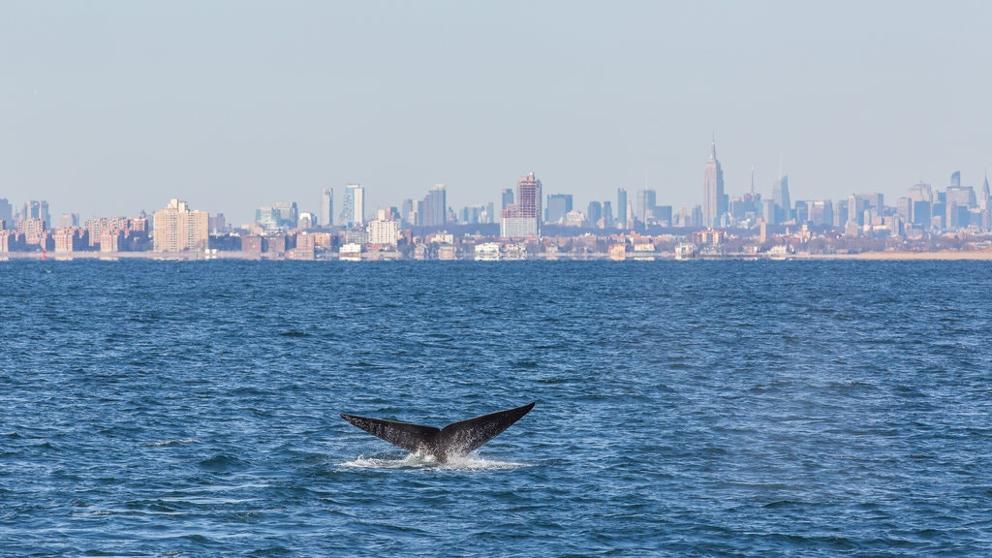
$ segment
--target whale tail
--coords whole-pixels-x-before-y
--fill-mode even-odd
[[[353,425],[390,443],[411,452],[422,451],[433,455],[441,462],[454,455],[465,455],[480,447],[506,429],[529,412],[534,407],[535,401],[521,407],[497,412],[449,424],[442,429],[434,427],[359,416],[342,413],[341,417]]]

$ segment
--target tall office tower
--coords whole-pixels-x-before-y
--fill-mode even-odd
[[[587,212],[587,220],[590,226],[596,227],[602,217],[603,209],[601,202],[597,201],[592,201],[588,203]]]
[[[491,201],[486,204],[486,218],[482,221],[486,224],[493,224],[495,221],[495,216],[494,203]]]
[[[352,227],[364,224],[365,206],[365,190],[363,186],[359,184],[349,184],[345,186],[341,213],[339,217],[340,225],[347,227]]]
[[[414,224],[414,203],[412,199],[407,198],[402,200],[400,210],[400,219],[403,224]]]
[[[647,224],[650,218],[654,217],[653,212],[656,206],[656,193],[654,189],[638,189],[636,203],[636,218],[642,223]]]
[[[955,171],[951,174],[950,181],[950,187],[961,187],[961,175],[959,170]]]
[[[832,204],[830,200],[817,200],[809,203],[809,222],[815,226],[824,226],[829,227],[833,225],[833,217]]]
[[[779,212],[773,199],[764,199],[762,202],[762,217],[765,223],[769,225],[774,225],[778,224],[778,218]]]
[[[794,207],[794,211],[792,213],[792,217],[796,220],[797,224],[801,224],[806,223],[809,219],[809,202],[802,200],[797,200]]]
[[[773,185],[772,199],[778,208],[779,213],[777,221],[781,222],[788,221],[791,217],[791,200],[789,188],[789,180],[788,175],[783,174]]]
[[[616,223],[619,228],[628,228],[627,215],[627,208],[628,204],[627,195],[627,191],[623,188],[617,188],[617,195]]]
[[[47,227],[51,227],[52,225],[51,218],[49,212],[49,207],[47,201],[41,201],[31,200],[23,205],[23,207],[20,218],[23,220],[34,219],[43,220]]]
[[[697,205],[692,208],[691,219],[692,226],[697,226],[695,227],[704,226],[703,222],[703,209],[701,205]]]
[[[614,227],[615,223],[614,214],[612,208],[612,203],[609,201],[603,201],[603,212],[604,228],[610,228]]]
[[[573,196],[570,194],[552,194],[547,197],[547,205],[544,218],[545,223],[554,224],[558,224],[564,222],[565,217],[568,212],[572,211],[573,207]]]
[[[865,212],[870,206],[869,200],[865,196],[852,194],[848,199],[848,216],[847,220],[848,224],[852,223],[858,226],[866,225]]]
[[[513,189],[507,188],[502,190],[501,195],[501,210],[506,208],[514,203],[514,194]]]
[[[726,206],[727,202],[724,190],[724,181],[722,168],[717,158],[715,140],[711,145],[711,153],[704,170],[704,182],[703,219],[702,225],[708,227],[719,227],[721,219],[726,212]]]
[[[4,228],[11,228],[13,225],[13,205],[5,198],[0,198],[0,223],[4,223],[0,227],[0,231]]]
[[[190,250],[200,250],[208,247],[209,233],[209,217],[207,212],[190,210],[187,202],[176,199],[171,199],[167,207],[154,212],[154,251],[159,252],[180,252]]]
[[[509,205],[502,211],[501,226],[501,236],[508,238],[523,238],[539,236],[540,232],[542,185],[533,172],[518,180],[516,198],[518,203]]]
[[[324,227],[328,227],[333,226],[333,188],[325,188],[322,190],[321,201],[319,208],[319,226]]]
[[[653,213],[657,224],[663,227],[669,227],[673,226],[673,207],[670,205],[655,205]]]
[[[429,191],[423,201],[423,213],[421,220],[423,226],[444,226],[448,220],[448,209],[446,203],[446,187],[442,184],[435,184]]]

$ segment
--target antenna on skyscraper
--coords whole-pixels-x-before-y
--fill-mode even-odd
[[[750,194],[754,195],[755,191],[755,168],[753,164],[751,166]]]

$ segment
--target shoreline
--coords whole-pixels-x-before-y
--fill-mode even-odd
[[[333,257],[312,259],[296,259],[289,257],[272,257],[255,255],[232,251],[207,254],[195,253],[113,252],[79,252],[71,254],[60,254],[33,252],[11,252],[0,255],[0,263],[12,261],[64,261],[91,260],[111,262],[125,260],[176,261],[208,261],[223,260],[246,261],[305,261],[328,262],[345,261],[353,263],[389,261],[479,261],[472,257],[447,260],[419,260],[412,258],[401,258],[393,254],[363,253],[360,260]],[[681,261],[886,261],[992,261],[992,250],[911,252],[907,251],[877,252],[867,252],[848,254],[815,254],[801,253],[785,255],[749,254],[731,254],[720,256],[699,256]],[[613,259],[609,254],[581,254],[573,255],[559,253],[553,254],[535,254],[522,259],[504,258],[493,260],[497,263],[515,261],[679,261],[670,253],[630,253],[622,260]]]

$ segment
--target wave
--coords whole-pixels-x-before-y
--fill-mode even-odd
[[[422,469],[468,471],[510,470],[530,466],[524,463],[488,459],[475,455],[449,457],[446,462],[439,462],[432,456],[419,453],[411,453],[402,458],[392,457],[370,457],[360,456],[353,460],[341,463],[340,467],[372,469],[406,469],[411,470]]]

